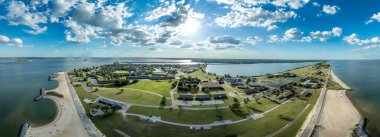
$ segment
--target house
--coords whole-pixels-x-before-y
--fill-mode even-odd
[[[178,98],[180,100],[193,100],[193,95],[187,94],[180,94]]]
[[[287,91],[282,93],[275,98],[280,99],[282,99],[287,98],[294,93],[291,93],[293,92]]]
[[[116,107],[120,109],[124,107],[124,104],[116,101],[104,98],[100,98],[97,102],[101,104],[106,105],[113,107]]]
[[[226,94],[213,94],[214,99],[217,100],[223,100],[228,98]]]
[[[300,93],[298,94],[302,97],[304,97],[310,92],[308,90],[304,90]]]
[[[218,83],[204,82],[202,83],[201,84],[201,89],[202,91],[206,89],[215,90],[223,90],[224,88]]]
[[[210,95],[206,94],[199,94],[197,95],[196,96],[196,100],[202,101],[205,100],[210,100],[211,99]]]
[[[245,89],[243,90],[245,94],[249,95],[257,92],[256,90],[252,89]]]
[[[82,86],[81,85],[81,83],[79,82],[73,82],[72,85],[76,87]]]

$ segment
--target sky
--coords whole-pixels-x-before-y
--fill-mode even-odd
[[[380,59],[380,5],[380,1],[368,0],[232,0],[94,0],[0,0],[0,57],[152,57],[175,58],[229,58],[252,59]]]

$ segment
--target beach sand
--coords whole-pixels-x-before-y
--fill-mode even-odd
[[[58,108],[57,116],[54,121],[46,125],[39,127],[32,127],[28,130],[27,135],[29,137],[87,137],[89,136],[85,129],[85,127],[81,121],[81,120],[74,105],[73,99],[70,93],[68,84],[64,73],[61,71],[56,79],[59,81],[59,86],[54,90],[63,95],[65,98],[60,98],[52,96],[45,96],[48,98],[52,99],[56,104]]]
[[[326,98],[324,104],[321,115],[321,118],[319,122],[317,130],[314,135],[322,137],[345,137],[349,136],[352,130],[359,121],[361,117],[356,109],[346,95],[347,90],[328,90],[326,94]],[[351,89],[332,72],[331,75],[333,80],[339,84],[346,89]]]

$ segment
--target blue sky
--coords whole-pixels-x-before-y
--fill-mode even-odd
[[[298,0],[202,0],[174,1],[156,0],[150,1],[132,0],[128,1],[120,0],[32,0],[18,1],[0,0],[0,57],[168,57],[191,58],[230,58],[275,59],[380,59],[380,1],[366,0],[332,0],[328,1]]]

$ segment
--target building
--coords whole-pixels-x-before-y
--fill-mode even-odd
[[[105,113],[100,109],[91,109],[89,113],[90,116],[94,117],[99,116],[103,116]]]
[[[178,98],[180,100],[193,100],[193,95],[187,94],[180,94]]]
[[[206,94],[199,94],[197,95],[196,96],[196,100],[202,101],[207,100],[211,100],[211,99],[210,95]]]
[[[243,90],[245,94],[249,95],[257,92],[256,90],[252,89],[245,89]]]
[[[201,84],[201,90],[204,91],[205,89],[216,90],[224,90],[224,88],[218,83],[204,82],[202,83]]]
[[[228,98],[226,94],[213,94],[214,99],[217,100],[223,100]]]
[[[116,101],[104,98],[100,98],[97,102],[101,104],[106,105],[112,107],[116,107],[120,109],[124,107],[124,104]]]
[[[306,95],[310,93],[309,92],[308,90],[304,90],[300,93],[298,94],[302,97],[308,96]]]
[[[279,99],[282,99],[287,98],[294,93],[290,92],[292,91],[287,91],[282,93],[275,98]]]
[[[73,84],[72,82],[73,86],[77,87],[81,86],[81,83],[79,82],[73,82]]]

